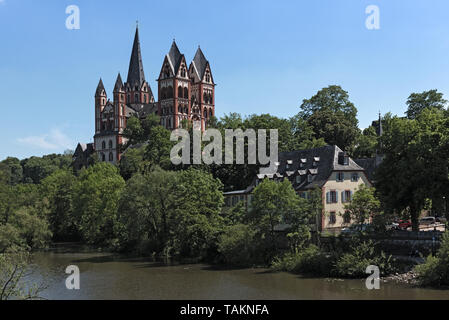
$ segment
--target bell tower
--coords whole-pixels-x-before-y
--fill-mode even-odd
[[[207,124],[210,118],[215,115],[215,86],[209,62],[205,57],[200,47],[199,46],[194,58],[189,67],[189,76],[192,82],[191,105],[192,110],[191,117],[194,127],[199,128],[203,131],[207,128]]]

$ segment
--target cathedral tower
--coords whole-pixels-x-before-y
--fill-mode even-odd
[[[161,118],[161,125],[168,129],[175,129],[180,127],[183,120],[189,120],[190,110],[190,80],[187,71],[187,65],[185,57],[179,50],[174,40],[168,54],[165,56],[158,80],[158,95],[159,99],[158,112]]]
[[[194,58],[189,67],[189,74],[192,84],[191,108],[192,108],[191,120],[193,121],[194,127],[200,128],[204,131],[207,127],[207,124],[210,118],[215,115],[215,86],[209,62],[205,57],[200,47],[199,46]]]

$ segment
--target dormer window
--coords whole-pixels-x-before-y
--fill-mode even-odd
[[[350,165],[349,164],[349,155],[345,152],[340,152],[338,155],[338,164],[346,166]]]
[[[286,168],[288,169],[292,166],[293,162],[292,160],[287,160]]]
[[[339,182],[343,182],[344,180],[344,172],[337,172],[336,177],[336,181]]]
[[[314,175],[313,177],[313,175],[309,174],[307,178],[309,183],[311,183],[313,180]]]
[[[297,176],[296,177],[296,182],[297,184],[301,183],[301,176],[299,175]]]

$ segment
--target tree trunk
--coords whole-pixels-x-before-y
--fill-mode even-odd
[[[418,232],[419,230],[419,219],[420,211],[415,205],[411,205],[413,206],[410,206],[410,212],[412,227],[412,231],[414,231]]]

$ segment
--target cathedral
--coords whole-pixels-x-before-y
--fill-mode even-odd
[[[126,82],[123,82],[119,72],[114,86],[112,102],[108,97],[102,80],[100,80],[95,93],[95,132],[93,144],[79,144],[75,150],[74,159],[75,168],[85,165],[88,157],[95,151],[101,161],[116,163],[120,160],[121,152],[120,146],[127,142],[122,132],[126,127],[128,119],[133,116],[143,118],[152,113],[158,115],[161,120],[161,125],[170,130],[181,128],[183,120],[190,122],[194,128],[204,131],[210,118],[215,115],[215,85],[209,63],[199,46],[193,59],[189,65],[184,55],[180,51],[175,41],[164,58],[158,79],[158,101],[154,96],[150,84],[146,81],[144,73],[138,27],[136,30]]]

